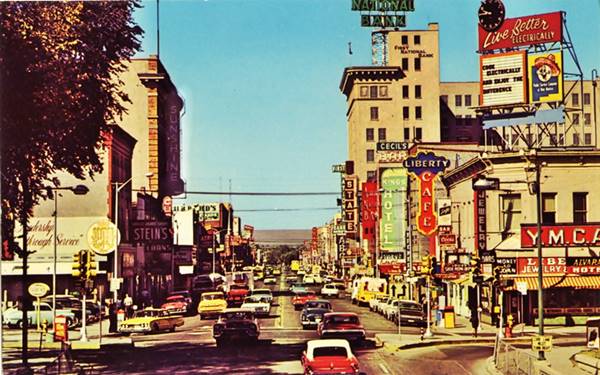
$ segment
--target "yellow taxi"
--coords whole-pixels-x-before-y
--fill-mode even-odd
[[[223,292],[206,292],[202,293],[200,302],[198,306],[198,312],[200,315],[200,319],[204,319],[206,317],[217,316],[223,311],[227,308],[227,303]]]

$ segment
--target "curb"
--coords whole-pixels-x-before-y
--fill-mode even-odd
[[[428,341],[422,341],[403,344],[396,344],[384,341],[383,341],[376,335],[375,340],[378,345],[380,343],[386,350],[391,351],[405,350],[424,347],[447,345],[453,345],[485,343],[486,344],[495,342],[496,338],[473,338],[451,339],[443,339]],[[511,342],[529,343],[531,338],[512,338]]]
[[[577,367],[584,371],[594,374],[596,374],[600,365],[600,359],[594,359],[582,354],[576,354],[572,357],[572,361],[576,363]]]
[[[123,339],[121,340],[104,340],[101,344],[97,341],[90,341],[86,342],[76,341],[71,341],[71,350],[98,350],[106,347],[125,346],[134,347],[134,342],[130,339]],[[49,350],[61,350],[61,342],[43,342],[41,348]],[[23,348],[21,342],[3,342],[3,348],[19,349]],[[33,343],[29,340],[28,345],[28,349],[39,349],[39,343]]]

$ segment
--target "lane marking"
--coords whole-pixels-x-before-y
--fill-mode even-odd
[[[379,363],[379,366],[385,374],[390,374],[389,370],[387,368],[383,363]]]

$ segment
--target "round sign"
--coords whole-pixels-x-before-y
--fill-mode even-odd
[[[90,248],[96,253],[102,255],[106,255],[114,251],[120,242],[120,234],[116,225],[108,220],[101,220],[91,225],[88,230],[87,235],[87,241]]]
[[[29,286],[28,291],[33,297],[40,298],[46,295],[50,288],[47,284],[43,283],[34,283]]]

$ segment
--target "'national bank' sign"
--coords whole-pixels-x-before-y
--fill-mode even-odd
[[[352,0],[351,10],[361,12],[361,26],[366,27],[378,27],[382,28],[391,27],[406,27],[406,19],[404,14],[398,14],[401,12],[411,12],[415,10],[414,5],[414,0]],[[372,11],[376,14],[371,14]]]

